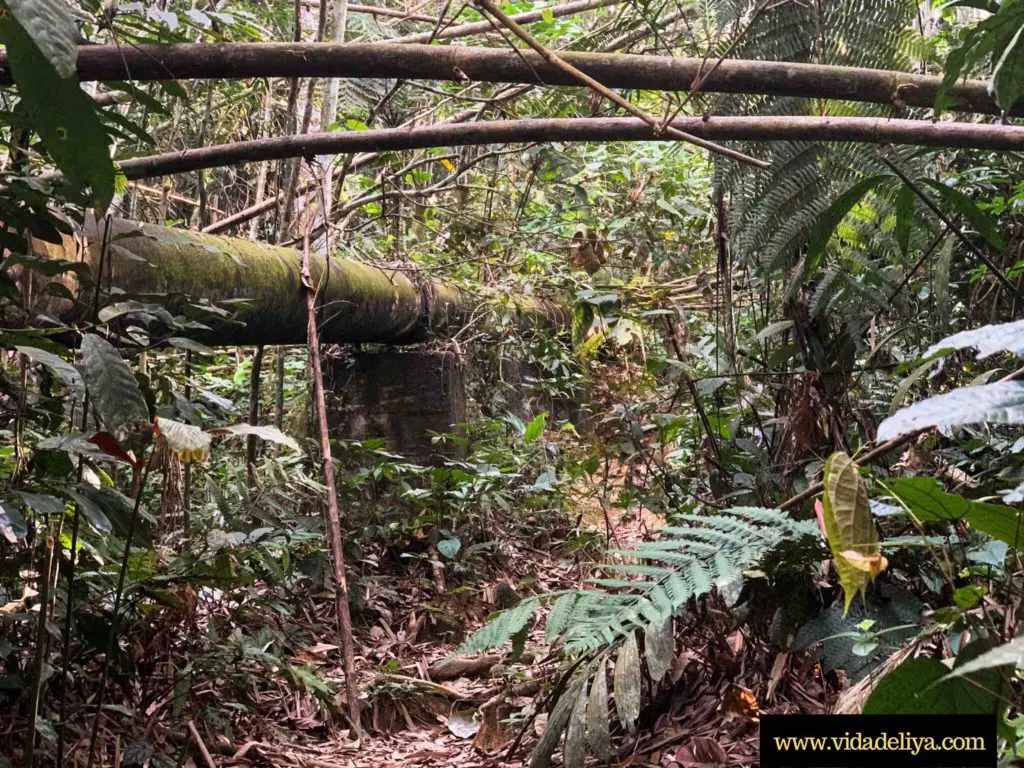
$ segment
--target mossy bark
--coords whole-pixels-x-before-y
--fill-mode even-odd
[[[198,328],[180,334],[212,345],[297,344],[306,341],[306,312],[300,273],[301,254],[296,250],[248,241],[116,219],[86,222],[84,233],[88,247],[84,250],[69,236],[62,247],[37,241],[33,250],[49,258],[87,261],[107,292],[113,287],[127,299],[162,305],[173,313],[196,317],[208,329]],[[326,343],[367,343],[408,344],[456,331],[468,321],[477,300],[462,290],[440,281],[415,282],[407,273],[350,260],[312,255],[310,267],[313,280],[320,290],[321,338]],[[77,301],[41,293],[35,308],[68,324],[85,321],[93,294],[79,286],[68,285]],[[546,301],[524,296],[515,302],[525,324],[563,327],[567,317],[563,308]],[[205,302],[232,311],[231,318],[221,318],[200,308]]]

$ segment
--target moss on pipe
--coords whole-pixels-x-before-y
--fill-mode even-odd
[[[234,310],[231,320],[206,312],[199,320],[210,329],[198,328],[183,334],[212,345],[303,343],[306,332],[306,311],[300,273],[301,254],[297,250],[113,218],[107,222],[87,221],[84,232],[88,246],[83,255],[95,274],[106,242],[102,271],[104,284],[124,293],[123,297],[165,306],[173,313],[184,314],[190,306],[206,302]],[[456,331],[469,321],[476,302],[470,295],[449,284],[435,280],[418,283],[402,272],[345,259],[329,259],[313,254],[310,267],[314,283],[320,287],[322,340],[329,343],[364,343],[407,344],[425,340],[431,334],[443,335]],[[92,294],[68,284],[77,301],[44,295],[38,308],[68,324],[85,321]],[[567,327],[565,311],[550,302],[523,296],[515,301],[525,323],[550,327]],[[73,238],[68,237],[62,247],[36,241],[34,251],[46,257],[74,260],[79,250]]]

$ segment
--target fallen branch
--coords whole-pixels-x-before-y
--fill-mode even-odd
[[[535,142],[667,141],[665,134],[660,136],[643,120],[632,118],[563,118],[449,123],[420,127],[287,136],[206,147],[124,160],[119,165],[128,179],[144,179],[208,168],[279,159],[358,152],[377,152],[455,146]],[[696,136],[728,141],[835,141],[1019,151],[1024,150],[1024,127],[1002,125],[865,118],[799,116],[795,117],[736,117],[686,118],[674,120],[672,126]],[[219,230],[228,227],[241,213],[217,223]],[[272,209],[274,200],[261,204]]]
[[[77,69],[81,81],[156,81],[174,79],[229,79],[275,77],[315,77],[431,79],[457,82],[474,81],[552,85],[578,85],[578,80],[531,53],[482,47],[368,44],[254,43],[227,43],[119,46],[105,45],[79,47]],[[701,84],[701,92],[739,93],[859,101],[893,106],[932,107],[943,80],[937,77],[893,71],[783,62],[726,60]],[[668,91],[687,91],[706,66],[705,59],[555,51],[565,61],[608,87]],[[1001,115],[983,80],[960,81],[949,90],[954,110]],[[7,55],[0,55],[0,86],[13,83]]]
[[[506,654],[490,654],[476,657],[445,659],[430,665],[427,672],[431,679],[437,681],[453,680],[462,677],[478,676],[489,672],[496,665],[501,663],[505,658]],[[520,658],[521,663],[528,664],[533,662],[533,654],[525,651]]]
[[[217,768],[210,753],[191,718],[187,723],[187,727],[192,740],[194,744],[200,753],[206,768]]]

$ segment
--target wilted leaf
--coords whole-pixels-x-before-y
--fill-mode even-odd
[[[860,476],[857,465],[845,453],[834,453],[827,462],[825,469],[823,507],[826,532],[845,597],[844,617],[857,593],[864,592],[876,574],[870,568],[884,568],[880,559],[880,545],[864,482]],[[853,552],[859,559],[856,564],[848,558],[846,552]],[[871,564],[867,571],[862,567],[865,562]]]
[[[562,734],[565,730],[574,704],[586,680],[586,675],[577,674],[568,684],[549,715],[545,729],[533,753],[531,760],[531,768],[547,768],[551,761],[551,757],[560,740]]]
[[[673,660],[675,647],[673,631],[673,622],[671,618],[663,622],[656,622],[649,625],[645,632],[644,640],[645,656],[650,677],[655,683],[661,680],[671,666]]]
[[[611,752],[607,680],[605,669],[605,662],[603,658],[599,661],[591,686],[587,711],[587,741],[592,751],[599,759],[607,761]]]
[[[208,433],[197,427],[173,420],[156,417],[154,421],[156,432],[163,437],[170,449],[175,452],[183,463],[202,462],[209,456],[212,437]]]
[[[639,717],[641,702],[641,671],[638,647],[635,633],[631,632],[627,636],[618,654],[613,675],[615,702],[620,722],[625,729],[631,732],[635,729],[636,722]]]
[[[273,426],[255,426],[245,423],[208,430],[210,434],[219,435],[244,436],[253,435],[264,440],[284,445],[296,451],[301,451],[300,445],[292,438]]]
[[[451,713],[447,720],[447,725],[448,729],[456,738],[463,739],[473,738],[480,729],[480,722],[474,718],[475,710],[459,710]]]
[[[571,713],[566,733],[563,758],[564,768],[583,768],[586,752],[587,708],[588,704],[587,687],[584,680],[584,684],[580,689]]]

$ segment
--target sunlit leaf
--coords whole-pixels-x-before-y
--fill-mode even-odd
[[[214,435],[237,436],[245,436],[252,435],[264,440],[283,445],[296,451],[302,451],[298,442],[273,426],[255,426],[243,423],[229,426],[210,429],[209,433]]]
[[[825,467],[823,506],[825,530],[845,596],[844,616],[848,611],[854,597],[859,593],[863,593],[876,575],[884,569],[884,559],[881,555],[878,534],[868,500],[867,489],[855,463],[845,453],[835,453],[828,460]],[[851,561],[847,553],[854,553],[857,562]]]
[[[156,433],[163,437],[169,447],[180,459],[184,463],[202,462],[208,457],[212,439],[210,434],[197,427],[174,420],[156,417],[154,421]]]
[[[945,394],[932,397],[903,409],[883,421],[879,426],[876,440],[883,442],[905,434],[933,427],[949,427],[983,423],[1010,424],[1024,424],[1024,382],[1009,381],[979,386],[961,388]]]

